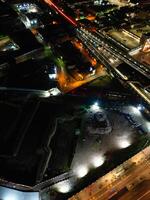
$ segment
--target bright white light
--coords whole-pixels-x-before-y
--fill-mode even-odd
[[[49,97],[50,95],[49,91],[45,91],[45,93],[44,91],[42,96],[45,97]]]
[[[55,189],[56,188],[58,192],[63,193],[68,193],[71,189],[71,182],[70,184],[69,180],[65,180],[65,181],[60,182],[55,185]]]
[[[24,24],[25,24],[26,28],[30,28],[31,27],[31,23],[29,19],[26,17],[24,18],[26,19],[22,18],[21,19]]]
[[[109,61],[113,64],[114,63],[114,59],[110,58],[109,57]]]
[[[90,72],[94,71],[93,70],[92,66],[91,68],[90,66]]]
[[[50,74],[48,75],[50,79],[56,79],[57,75],[55,74]]]
[[[43,92],[39,92],[39,96],[41,97],[46,98],[50,96],[50,92],[48,91],[41,91]]]
[[[144,89],[144,92],[148,94],[149,94],[149,93],[147,89]]]
[[[38,12],[37,8],[35,7],[31,7],[31,9],[30,7],[28,11],[31,13],[35,13]]]
[[[99,110],[99,106],[98,102],[96,102],[91,106],[91,110],[94,111],[98,111]]]
[[[17,200],[17,195],[16,195],[12,192],[13,193],[8,192],[8,195],[7,193],[5,197],[4,195],[4,200]],[[19,195],[18,194],[18,196],[19,196]]]
[[[94,75],[96,72],[96,70],[94,69],[91,74],[92,75]]]
[[[57,96],[55,95],[60,95],[61,93],[59,89],[57,88],[53,88],[49,90],[50,95]]]
[[[87,175],[88,171],[88,168],[85,166],[82,166],[78,167],[75,171],[76,176],[79,178],[81,178]]]
[[[129,140],[125,138],[120,138],[118,141],[118,146],[121,148],[126,148],[130,146],[131,144]]]
[[[140,111],[144,108],[142,107],[144,106],[140,105],[136,108]]]
[[[132,107],[132,110],[130,110],[134,113],[132,114],[139,115],[141,114],[140,110],[136,107]]]
[[[146,122],[146,128],[148,133],[150,133],[150,122]]]
[[[92,159],[92,164],[94,167],[98,167],[102,165],[103,165],[103,164],[105,160],[105,158],[101,155],[95,155]]]

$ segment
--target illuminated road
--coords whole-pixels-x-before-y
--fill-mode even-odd
[[[82,43],[78,42],[80,41],[73,40],[72,43],[78,50],[79,48],[79,50],[82,54],[82,55],[86,57],[88,61],[93,65],[91,66],[96,66],[97,62],[96,59],[92,58],[87,51],[83,46]]]
[[[87,32],[89,31],[82,29],[81,30],[77,30],[77,33],[78,37],[83,43],[90,51],[95,57],[96,59],[100,61],[109,69],[113,70],[118,77],[119,77],[127,84],[146,102],[150,105],[150,97],[149,93],[146,93],[144,89],[139,85],[137,87],[137,84],[133,81],[129,81],[127,76],[126,76],[119,71],[116,67],[121,63],[121,60],[125,61],[129,64],[131,65],[132,64],[125,59],[131,59],[124,55],[126,58],[124,59],[120,58],[120,55],[118,58],[118,53],[114,53],[114,47],[108,45],[104,40],[105,36],[103,34],[99,33],[97,34],[100,35],[100,38],[99,38],[92,34],[94,33]],[[144,66],[144,75],[149,78],[149,74],[145,68]],[[137,70],[137,66],[135,64],[134,68],[136,67]],[[143,67],[142,69],[142,75],[143,73]],[[141,73],[141,69],[137,71],[140,71]]]
[[[145,92],[141,86],[141,88],[136,86],[134,83],[134,82],[129,81],[128,84],[141,96],[150,106],[150,94]]]
[[[93,80],[101,76],[105,76],[106,75],[106,71],[101,66],[101,64],[98,68],[97,66],[96,73],[92,75],[88,74],[90,75],[88,76],[82,80],[76,80],[73,78],[66,72],[65,67],[59,67],[58,74],[58,78],[57,78],[60,88],[63,93],[66,93],[78,87],[82,86],[82,85],[92,81]]]
[[[150,70],[146,67],[140,63],[135,60],[134,58],[129,55],[127,51],[123,50],[124,46],[120,46],[122,45],[116,41],[114,44],[114,40],[110,37],[107,35],[102,34],[104,33],[98,32],[92,33],[82,28],[80,29],[78,29],[77,32],[78,35],[83,37],[84,35],[84,42],[86,41],[90,41],[93,46],[97,47],[101,45],[102,46],[113,55],[117,58],[121,60],[129,65],[137,71],[139,72],[148,78],[150,77]],[[117,49],[116,47],[117,45]]]
[[[99,200],[99,199],[103,200],[107,200],[118,195],[116,194],[123,189],[126,188],[125,193],[119,198],[116,197],[116,199],[123,200],[129,200],[133,199],[140,200],[148,200],[150,195],[150,186],[149,184],[148,188],[142,186],[145,182],[146,181],[150,181],[150,159],[149,161],[150,153],[150,147],[148,147],[142,151],[134,156],[130,159],[126,161],[121,165],[116,168],[104,176],[99,179],[94,183],[89,186],[69,199],[70,200]],[[139,183],[141,185],[141,189],[140,193],[138,193],[139,191],[138,187]],[[134,197],[138,194],[138,198]]]
[[[4,91],[15,92],[20,92],[25,94],[27,93],[32,95],[36,95],[40,97],[47,98],[51,96],[52,95],[52,96],[54,95],[50,93],[52,92],[49,92],[52,90],[40,90],[36,89],[24,88],[7,87],[0,87],[0,91]]]
[[[43,0],[43,1],[56,11],[62,16],[70,23],[74,26],[77,26],[77,22],[73,19],[64,13],[61,8],[60,8],[54,3],[50,0]]]
[[[115,40],[107,35],[102,34],[104,33],[99,32],[91,33],[81,28],[82,29],[77,29],[77,33],[78,37],[82,40],[85,46],[93,53],[97,60],[103,61],[103,65],[109,66],[109,69],[112,68],[118,76],[122,79],[126,81],[129,79],[125,76],[118,70],[116,68],[122,61],[126,63],[136,70],[143,74],[144,75],[148,78],[149,78],[150,74],[149,70],[145,68],[146,67],[140,64],[133,58],[129,55],[128,54],[128,48],[127,48],[123,45],[119,43]],[[88,79],[81,80],[75,81],[72,77],[67,74],[66,70],[61,67],[60,67],[58,75],[58,80],[60,87],[60,88],[63,92],[67,92],[71,90],[97,78],[101,75],[101,71],[100,73],[97,72],[101,70],[97,70],[96,74],[93,76],[88,77]],[[45,0],[43,1],[47,4],[61,15],[70,23],[74,26],[77,27],[77,22],[68,16],[54,3],[50,0]],[[145,93],[145,91],[141,88],[138,87],[131,81],[128,83],[133,90],[139,95],[150,105],[150,101],[149,94]],[[123,34],[128,35],[125,30],[123,30]],[[137,42],[138,40],[139,42],[139,38],[135,38]],[[116,48],[117,45],[117,50]]]

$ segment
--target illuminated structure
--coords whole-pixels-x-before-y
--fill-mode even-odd
[[[150,52],[150,33],[146,33],[148,34],[143,34],[141,38],[141,41],[140,41],[142,45],[142,51],[146,53],[149,52]]]

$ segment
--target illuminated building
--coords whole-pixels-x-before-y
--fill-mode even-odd
[[[142,51],[146,53],[149,52],[150,52],[150,33],[145,33],[147,34],[143,34],[141,38],[141,41],[140,41],[142,45]]]

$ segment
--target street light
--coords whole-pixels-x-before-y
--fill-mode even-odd
[[[133,113],[133,114],[138,115],[142,114],[141,113],[139,108],[137,107],[132,107],[132,109],[131,109]]]
[[[137,109],[140,111],[143,110],[143,106],[142,105],[138,105]]]
[[[74,172],[78,178],[81,178],[87,175],[88,171],[88,168],[85,166],[78,166],[80,167],[76,167],[78,168],[74,170]]]
[[[50,95],[49,91],[43,91],[40,96],[46,98],[50,97]]]
[[[132,143],[128,140],[130,139],[124,138],[120,138],[118,141],[118,146],[122,149],[129,147],[131,144]]]
[[[60,182],[55,185],[55,189],[56,188],[58,192],[63,193],[68,193],[71,189],[71,184],[69,180],[65,180],[65,181]]]
[[[101,155],[96,155],[94,156],[93,156],[92,160],[92,164],[95,168],[100,166],[103,165],[104,161],[105,163],[105,158]]]
[[[98,111],[99,110],[99,106],[98,102],[96,102],[92,105],[91,106],[91,110],[94,111]]]

